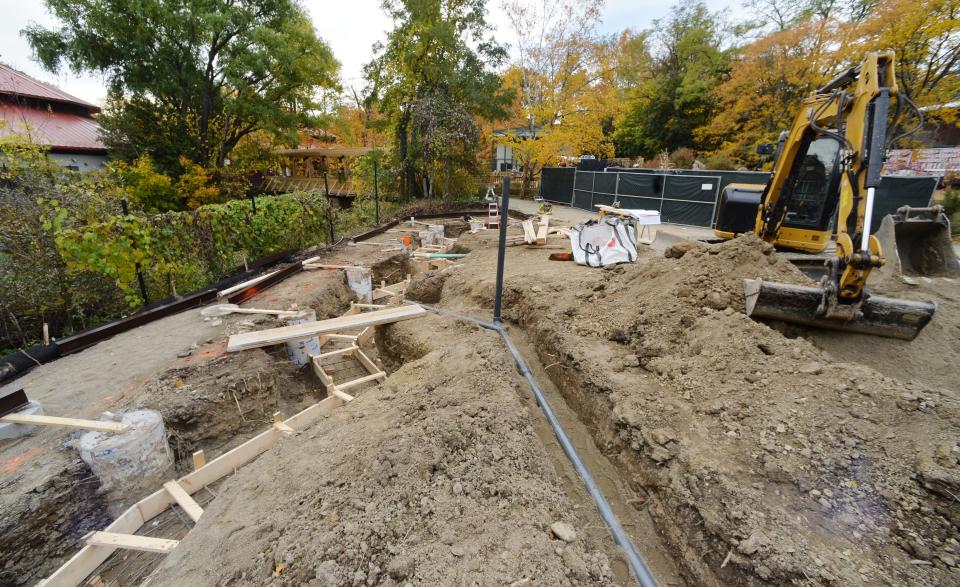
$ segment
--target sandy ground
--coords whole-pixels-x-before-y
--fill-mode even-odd
[[[960,409],[955,363],[960,330],[960,284],[938,279],[912,286],[878,279],[877,293],[938,301],[936,318],[913,343],[812,331],[754,321],[743,315],[743,277],[803,283],[807,278],[768,246],[750,237],[719,245],[685,245],[664,252],[643,246],[638,263],[600,270],[546,260],[550,251],[511,246],[507,258],[504,314],[509,330],[635,543],[662,585],[959,585],[957,527],[960,522]],[[208,492],[204,516],[170,555],[143,558],[137,571],[124,570],[122,585],[150,576],[152,585],[599,585],[632,583],[626,566],[498,338],[468,323],[435,315],[378,329],[373,355],[391,374],[384,383],[357,391],[357,400],[276,447]],[[122,335],[76,355],[80,386],[61,361],[37,369],[24,380],[54,403],[61,387],[72,397],[73,415],[94,416],[101,410],[146,406],[163,412],[181,468],[188,453],[200,447],[213,457],[262,428],[275,408],[288,412],[323,397],[309,373],[293,369],[278,348],[224,355],[227,334],[276,325],[271,319],[231,316],[215,326],[188,312]],[[102,526],[121,497],[99,493],[57,431],[2,445],[4,509],[0,529],[9,561],[0,582],[25,585],[46,574],[72,552],[83,533]],[[461,236],[468,257],[451,269],[416,276],[409,295],[444,308],[489,320],[493,300],[495,233]],[[337,272],[310,272],[293,277],[245,305],[267,307],[312,306],[321,317],[338,315],[349,301]],[[372,256],[367,247],[354,247],[331,256],[332,261]],[[406,273],[402,260],[378,265],[379,275]],[[26,533],[18,521],[32,515],[38,520]],[[67,538],[37,538],[50,527]],[[192,356],[175,357],[196,342]]]

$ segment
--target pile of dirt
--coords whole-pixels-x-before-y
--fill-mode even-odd
[[[512,312],[532,332],[544,361],[555,360],[568,367],[554,380],[580,412],[596,422],[598,441],[616,453],[650,497],[648,507],[663,527],[677,528],[672,540],[693,581],[943,584],[956,580],[960,546],[954,538],[960,523],[959,406],[953,396],[912,381],[898,381],[860,364],[838,362],[802,337],[791,338],[742,314],[744,277],[803,284],[808,280],[791,264],[777,257],[769,246],[751,235],[718,245],[685,245],[686,251],[669,250],[669,257],[603,271],[591,289],[554,300],[546,313],[522,295]]]
[[[346,278],[340,270],[335,273],[340,278],[339,282],[334,282],[329,284],[320,291],[308,304],[309,308],[315,311],[318,320],[337,317],[343,314],[350,306],[350,302],[356,301],[356,296],[346,283]]]
[[[521,402],[519,379],[496,335],[453,320],[430,316],[381,329],[382,349],[408,349],[405,363],[377,388],[370,389],[302,433],[285,440],[224,483],[195,528],[163,562],[151,580],[158,584],[191,584],[202,575],[206,584],[257,585],[510,585],[610,585],[613,580],[609,545],[592,539],[584,527],[599,523],[592,511],[577,508],[568,501]]]
[[[439,302],[444,285],[450,273],[446,271],[428,271],[423,273],[415,275],[406,291],[406,297],[412,300],[428,304],[433,304]]]
[[[743,314],[743,277],[808,285],[809,279],[753,235],[716,245],[694,243],[670,248],[666,257],[641,257],[640,263],[596,270],[570,265],[546,266],[540,253],[516,252],[508,258],[504,315],[524,327],[556,386],[594,432],[594,441],[633,477],[646,507],[668,538],[691,583],[738,584],[783,583],[900,584],[944,584],[957,582],[960,545],[955,538],[960,524],[960,408],[953,393],[914,380],[889,377],[863,363],[839,361],[810,342],[811,330],[786,335]],[[493,290],[489,272],[495,256],[492,248],[473,255],[477,262],[447,281],[440,306],[487,307]]]
[[[960,378],[956,370],[957,358],[960,354],[960,281],[948,278],[916,279],[912,285],[888,276],[875,280],[872,273],[869,291],[877,295],[911,300],[936,302],[938,307],[931,322],[912,341],[827,331],[805,331],[798,333],[807,337],[820,348],[839,360],[864,363],[890,377],[920,382],[931,387],[960,392]],[[788,327],[784,333],[792,336],[798,331]]]

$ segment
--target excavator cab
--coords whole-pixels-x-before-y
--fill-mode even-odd
[[[837,204],[841,170],[840,161],[840,145],[836,140],[811,133],[811,137],[804,140],[790,170],[789,175],[782,189],[784,204],[783,218],[776,244],[779,248],[818,254],[825,249],[830,240]],[[759,221],[758,216],[767,186],[763,184],[746,184],[734,183],[728,185],[721,194],[714,231],[720,238],[730,239],[741,233],[754,232]]]

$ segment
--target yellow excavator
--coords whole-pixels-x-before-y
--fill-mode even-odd
[[[850,68],[813,93],[803,104],[789,131],[783,132],[776,148],[773,174],[767,185],[729,184],[721,195],[714,229],[718,237],[728,239],[750,231],[779,248],[809,253],[823,253],[836,229],[836,255],[826,261],[826,274],[816,288],[746,279],[747,315],[812,326],[912,340],[933,317],[937,304],[871,296],[865,286],[870,273],[885,263],[880,240],[870,233],[873,208],[887,146],[905,135],[889,136],[888,125],[892,100],[896,100],[895,120],[909,107],[922,122],[920,111],[907,97],[898,93],[893,52],[869,53],[860,65]],[[898,214],[884,219],[885,233],[900,241],[886,245],[898,259],[911,259],[910,268],[922,267],[925,274],[957,275],[960,269],[949,239],[949,221],[938,207],[900,210]]]

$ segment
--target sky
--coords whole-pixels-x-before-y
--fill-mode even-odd
[[[384,40],[392,22],[380,10],[380,0],[302,0],[310,15],[319,36],[329,44],[341,65],[341,77],[345,88],[362,85],[362,65],[371,59],[373,43]],[[52,28],[56,22],[48,13],[43,2],[36,0],[0,0],[0,14],[5,15],[0,21],[0,61],[43,81],[54,84],[69,93],[95,104],[101,104],[106,94],[104,81],[93,75],[76,75],[66,71],[56,75],[43,70],[32,58],[32,52],[27,42],[20,34],[20,30],[33,23]],[[664,16],[668,13],[671,2],[662,0],[607,0],[600,29],[605,33],[616,33],[626,28],[641,30],[650,27],[654,20]],[[500,42],[514,44],[514,35],[499,0],[488,0],[488,18]],[[715,11],[740,8],[736,0],[705,0],[708,7]]]

